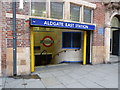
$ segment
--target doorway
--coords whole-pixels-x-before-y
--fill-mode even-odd
[[[32,67],[31,72],[34,72],[34,68],[37,66],[51,65],[56,64],[63,62],[73,62],[71,63],[76,62],[74,63],[79,62],[81,62],[83,59],[83,54],[86,58],[86,54],[83,53],[84,49],[82,48],[86,48],[86,44],[84,47],[83,42],[84,41],[86,40],[84,38],[86,35],[83,37],[83,35],[84,31],[80,30],[64,29],[57,28],[41,27],[31,27],[31,69]],[[82,38],[80,42],[82,43],[79,43],[81,47],[79,48],[64,48],[63,46],[64,44],[63,39],[63,32],[74,32],[74,34],[78,34],[73,36],[75,37],[73,39],[78,38],[78,36],[76,36],[80,34]],[[75,40],[74,39],[74,42],[74,43],[70,44],[72,45],[76,44],[76,41],[78,41],[79,40]]]
[[[120,30],[116,30],[114,31],[113,32],[113,39],[112,43],[113,41],[112,46],[112,55],[120,55],[120,50],[119,52],[120,48],[120,39],[119,41],[120,37],[119,39],[120,35]]]
[[[87,31],[87,40],[86,53],[86,64],[92,64],[91,59],[91,31]]]
[[[111,28],[110,41],[110,51],[112,55],[116,55],[119,56],[120,54],[120,15],[115,15],[112,19],[111,24]]]

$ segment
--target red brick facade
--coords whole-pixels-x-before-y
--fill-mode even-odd
[[[12,48],[13,46],[13,38],[12,33],[13,35],[12,28],[12,18],[6,17],[6,13],[11,13],[12,15],[12,3],[10,2],[2,2],[2,6],[0,1],[0,7],[1,7],[0,9],[2,13],[0,17],[2,22],[2,26],[1,24],[0,27],[2,27],[2,29],[0,29],[1,34],[0,34],[2,37],[0,39],[2,39],[2,52],[1,50],[2,56],[2,66],[3,72],[6,67],[6,53],[7,53],[6,49],[8,48]],[[100,3],[94,3],[96,4],[96,8],[93,13],[93,23],[96,24],[96,30],[91,33],[93,33],[92,36],[92,46],[104,46],[104,32],[103,35],[99,35],[98,33],[98,29],[101,28],[103,28],[104,30],[105,25],[104,27],[105,21],[105,8],[103,4],[99,2]],[[16,31],[17,37],[17,47],[30,47],[30,29],[29,20],[27,20],[18,18],[16,19],[17,27],[17,33]],[[17,5],[17,14],[26,15],[30,15],[30,6],[29,2],[25,3],[24,4],[24,9],[20,10],[19,8],[18,10],[18,2]],[[101,51],[100,53],[102,53]]]
[[[105,8],[103,4],[101,3],[95,3],[96,5],[96,9],[94,10],[93,17],[93,23],[97,24],[96,25],[96,31],[93,32],[93,46],[104,46],[104,33],[103,35],[99,35],[98,33],[98,29],[101,28],[105,29],[104,28],[105,18]]]
[[[2,33],[1,32],[2,36],[2,43],[1,41],[2,45],[2,52],[1,50],[2,56],[2,68],[3,70],[2,69],[3,73],[5,68],[6,68],[6,63],[7,65],[6,60],[6,52],[7,54],[6,49],[8,48],[12,48],[13,46],[13,38],[12,33],[13,35],[12,28],[12,18],[10,18],[6,17],[6,13],[11,13],[12,15],[12,3],[10,2],[0,2],[2,5],[2,11],[1,9],[2,13],[1,15],[2,19],[2,30],[0,30]],[[17,27],[16,26],[17,32],[16,31],[17,38],[17,47],[30,47],[30,30],[29,21],[24,19],[16,19],[16,23]],[[29,15],[30,11],[29,13],[29,3],[24,3],[24,9],[22,10],[18,9],[18,5],[19,6],[17,2],[17,10],[16,14],[27,15]]]

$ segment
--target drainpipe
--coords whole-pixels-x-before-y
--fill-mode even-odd
[[[13,76],[16,76],[17,74],[16,60],[16,0],[13,0],[12,4],[13,16]]]

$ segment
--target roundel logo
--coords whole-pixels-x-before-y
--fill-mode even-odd
[[[53,41],[52,37],[48,36],[46,36],[39,42],[42,43],[45,47],[49,47],[52,46],[53,42],[54,44],[54,39]]]

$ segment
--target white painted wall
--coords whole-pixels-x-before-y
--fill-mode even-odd
[[[66,50],[66,52],[59,53],[59,55],[56,55],[55,60],[57,60],[57,62],[64,62],[62,61],[71,62],[75,62],[84,61],[82,60],[83,54],[82,53],[82,49],[76,51],[74,50]]]
[[[105,15],[105,23],[106,27],[105,29],[105,33],[104,37],[105,35],[104,40],[104,44],[105,48],[104,51],[105,49],[104,59],[105,63],[109,62],[110,58],[110,29],[111,31],[110,22],[110,12],[106,12]]]

